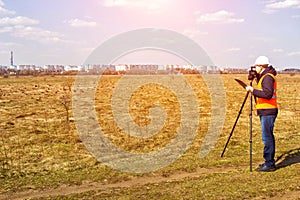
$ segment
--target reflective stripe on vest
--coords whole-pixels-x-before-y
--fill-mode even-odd
[[[274,80],[274,86],[273,95],[271,99],[259,98],[257,100],[256,108],[259,109],[263,109],[278,108],[277,103],[277,82],[276,77],[272,74],[268,73],[261,77],[261,78],[258,83],[258,89],[261,90],[262,90],[262,82],[264,78],[266,75],[270,75]]]

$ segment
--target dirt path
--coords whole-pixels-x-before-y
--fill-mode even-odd
[[[72,194],[78,194],[90,191],[98,190],[102,190],[104,191],[109,189],[118,188],[126,188],[138,186],[142,185],[158,183],[170,181],[178,180],[186,178],[195,178],[201,176],[199,175],[215,173],[219,171],[226,172],[233,170],[239,170],[236,168],[215,168],[211,169],[203,168],[199,168],[194,172],[190,173],[186,172],[179,172],[166,177],[162,176],[138,177],[133,177],[129,180],[111,184],[106,184],[94,182],[88,183],[82,185],[72,186],[63,186],[56,188],[44,190],[30,190],[22,192],[6,195],[0,195],[0,200],[9,199],[16,199],[14,200],[22,199],[39,198],[44,197],[59,196],[63,195],[66,196]]]
[[[73,194],[78,194],[82,193],[96,190],[100,190],[100,192],[105,192],[106,190],[120,188],[125,188],[136,187],[145,185],[180,180],[186,178],[196,178],[204,174],[209,174],[216,173],[222,171],[222,173],[231,172],[229,171],[241,170],[236,168],[199,168],[194,172],[190,173],[186,172],[179,172],[175,174],[168,176],[163,176],[159,175],[143,177],[133,177],[129,180],[110,184],[106,184],[95,182],[86,183],[81,185],[71,186],[61,186],[57,188],[50,188],[46,190],[30,190],[22,192],[12,194],[0,195],[0,200],[13,199],[18,200],[22,199],[41,198],[60,196],[67,196]],[[269,200],[290,199],[298,199],[300,196],[300,190],[296,191],[291,191],[287,193],[282,194],[272,198]]]
[[[287,193],[283,193],[277,196],[271,198],[259,197],[252,199],[255,200],[259,200],[263,199],[272,200],[298,200],[300,197],[300,190],[296,191],[290,191]]]

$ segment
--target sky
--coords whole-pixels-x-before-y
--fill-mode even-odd
[[[14,51],[14,65],[27,64],[44,65],[48,64],[77,65],[83,64],[89,55],[100,45],[114,36],[133,30],[145,28],[155,28],[171,30],[182,34],[196,42],[208,55],[216,66],[223,67],[249,68],[258,56],[263,55],[268,56],[272,65],[280,69],[291,68],[300,68],[300,0],[251,0],[244,1],[236,0],[136,0],[0,0],[0,65],[10,65],[10,52]],[[184,64],[184,61],[177,57],[164,52],[152,51],[136,51],[115,61],[115,64],[126,63]]]

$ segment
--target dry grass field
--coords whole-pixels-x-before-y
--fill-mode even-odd
[[[199,152],[203,139],[207,132],[211,117],[211,101],[208,88],[200,75],[185,75],[186,83],[190,85],[196,95],[199,109],[199,125],[192,144],[180,158],[170,165],[154,172],[138,174],[118,171],[102,164],[89,153],[78,134],[72,110],[72,98],[73,88],[76,76],[13,77],[6,78],[0,78],[0,199],[300,199],[300,75],[288,74],[278,74],[278,102],[280,111],[275,126],[277,170],[271,173],[259,173],[254,171],[258,164],[262,162],[262,153],[263,145],[261,140],[259,119],[254,109],[253,115],[253,173],[249,169],[249,100],[246,104],[223,158],[220,157],[244,98],[245,92],[242,87],[235,82],[234,77],[247,82],[247,74],[238,75],[221,75],[226,93],[226,117],[222,132],[215,146],[205,158],[199,159]],[[140,138],[125,134],[117,125],[113,114],[111,101],[115,85],[121,77],[117,76],[102,76],[96,91],[95,108],[99,124],[109,140],[125,151],[137,153],[146,153],[158,150],[168,144],[175,136],[180,124],[180,104],[175,94],[165,87],[154,84],[148,84],[139,88],[132,94],[128,109],[134,122],[139,126],[144,126],[150,123],[149,110],[153,105],[159,104],[164,108],[166,115],[166,121],[162,129],[156,134],[146,138]]]

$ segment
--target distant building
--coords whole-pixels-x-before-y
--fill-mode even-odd
[[[45,65],[41,68],[45,71],[48,72],[60,72],[65,71],[65,67],[62,65]]]
[[[22,64],[17,66],[17,70],[38,70],[39,69],[36,65],[30,64]]]
[[[17,70],[17,66],[15,65],[10,65],[9,67],[8,65],[8,70],[15,71]]]
[[[65,66],[64,70],[67,71],[81,71],[82,69],[82,67],[80,66],[72,65],[68,65],[66,66]]]
[[[196,69],[201,73],[207,73],[208,69],[207,66],[196,66]]]
[[[8,68],[9,67],[5,66],[0,65],[0,69],[3,70],[7,70]]]
[[[116,71],[127,71],[129,68],[129,66],[124,64],[120,65],[116,65],[115,67]]]

